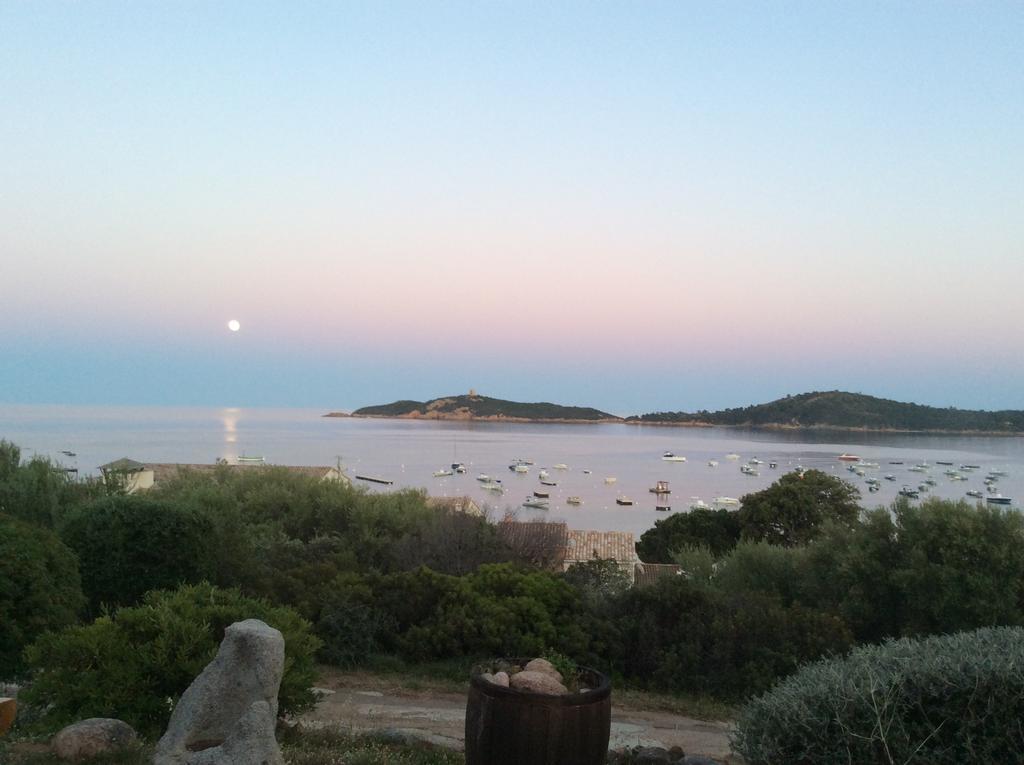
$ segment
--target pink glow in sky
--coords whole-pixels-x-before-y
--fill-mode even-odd
[[[620,412],[741,405],[811,389],[840,388],[942,405],[1024,408],[1024,300],[1024,82],[1018,51],[1024,28],[1020,5],[864,7],[825,3],[779,11],[742,5],[606,7],[570,3],[549,7],[302,4],[284,16],[273,5],[184,7],[6,5],[0,11],[9,44],[0,55],[0,92],[7,118],[0,125],[0,299],[5,308],[0,401],[137,402],[356,406],[399,397],[427,398],[477,386],[497,395],[589,404]],[[242,332],[226,332],[228,317],[240,319]]]

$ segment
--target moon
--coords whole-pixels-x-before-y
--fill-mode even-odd
[[[228,321],[227,325],[228,329],[232,332],[238,332],[241,326],[238,320],[233,319]]]

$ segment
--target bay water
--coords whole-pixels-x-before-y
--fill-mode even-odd
[[[323,417],[323,410],[246,408],[0,405],[0,436],[21,446],[25,457],[44,455],[85,475],[96,474],[98,466],[123,456],[142,462],[211,463],[220,457],[234,463],[239,456],[264,457],[271,465],[341,465],[350,477],[371,475],[395,481],[392,487],[353,481],[370,492],[415,487],[435,496],[469,496],[499,517],[510,510],[523,520],[539,517],[567,521],[572,528],[642,532],[667,514],[655,510],[656,504],[668,504],[673,512],[686,512],[698,498],[710,504],[715,497],[738,497],[763,488],[796,466],[818,469],[850,481],[862,491],[862,506],[889,505],[903,485],[915,487],[930,476],[936,483],[929,494],[959,500],[970,489],[985,491],[982,481],[989,470],[1006,471],[996,486],[1018,509],[1024,499],[1024,438],[794,430],[790,431],[611,424],[580,425],[398,420]],[[849,452],[880,465],[857,477],[836,457]],[[550,491],[549,510],[527,510],[519,505],[536,490]],[[951,481],[937,462],[980,465],[978,470],[962,472],[967,481]],[[507,490],[501,496],[481,489],[478,474],[500,479]],[[464,462],[468,473],[435,478],[433,472]],[[667,503],[648,490],[661,480],[670,482]],[[508,468],[516,458],[533,462],[527,474],[516,474]],[[750,459],[762,460],[756,477],[739,471]],[[557,486],[541,486],[537,476],[543,467]],[[685,463],[663,461],[666,450],[688,458]],[[866,478],[879,478],[881,490],[868,494]],[[909,470],[917,463],[929,463],[927,474]],[[634,500],[633,507],[615,504],[620,496]],[[568,496],[580,496],[583,505],[567,505]],[[896,481],[881,479],[890,472]]]

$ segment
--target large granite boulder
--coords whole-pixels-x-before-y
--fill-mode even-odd
[[[109,718],[89,718],[65,727],[54,736],[51,742],[51,750],[60,759],[73,761],[90,758],[103,754],[118,752],[137,743],[137,734],[131,726],[121,720]]]
[[[277,696],[284,668],[284,639],[279,631],[258,620],[250,619],[229,626],[215,658],[190,685],[174,709],[166,732],[157,744],[153,765],[284,765],[275,735],[275,729],[278,706]]]

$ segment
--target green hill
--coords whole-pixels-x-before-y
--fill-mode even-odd
[[[415,419],[453,419],[457,420],[480,419],[534,421],[584,422],[617,421],[621,419],[611,414],[587,407],[567,406],[544,402],[532,403],[515,402],[472,394],[439,398],[428,401],[401,400],[389,404],[364,407],[352,412],[353,417],[395,417]]]
[[[669,423],[764,427],[832,427],[836,428],[914,431],[1005,432],[1024,433],[1024,410],[986,411],[943,408],[901,402],[855,393],[832,391],[828,392],[814,392],[790,396],[768,403],[713,412],[656,412],[628,418],[632,422]]]

